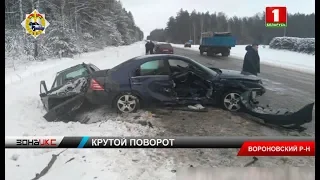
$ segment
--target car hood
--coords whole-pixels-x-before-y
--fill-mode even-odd
[[[229,79],[238,79],[251,80],[256,81],[260,80],[257,76],[251,75],[246,74],[239,71],[230,70],[226,69],[220,69],[221,71],[220,78]]]

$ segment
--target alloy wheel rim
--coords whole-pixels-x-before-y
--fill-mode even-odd
[[[240,108],[240,102],[241,98],[239,94],[237,93],[230,93],[226,95],[224,99],[224,104],[225,108],[226,108],[230,111],[238,111]]]
[[[117,106],[120,111],[124,113],[128,113],[132,112],[135,108],[137,103],[136,102],[136,97],[132,95],[123,95],[118,99],[117,104]]]

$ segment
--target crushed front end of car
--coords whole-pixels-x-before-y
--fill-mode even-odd
[[[265,122],[263,123],[270,124],[285,127],[291,129],[300,129],[301,125],[312,122],[312,115],[314,104],[314,102],[306,105],[297,111],[295,112],[285,109],[273,109],[267,106],[267,107],[257,104],[252,102],[253,91],[251,90],[250,90],[245,92],[241,95],[241,103],[244,108],[243,109],[246,113],[258,118],[259,118]]]

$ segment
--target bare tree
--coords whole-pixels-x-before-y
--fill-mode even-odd
[[[196,24],[194,20],[193,25],[193,39],[195,45],[196,42]]]

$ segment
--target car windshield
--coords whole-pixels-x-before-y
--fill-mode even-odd
[[[190,60],[195,64],[199,66],[209,74],[215,77],[216,76],[221,73],[221,70],[217,69],[218,70],[213,70],[205,66],[200,63],[197,62],[197,61],[190,59],[188,60]]]
[[[82,65],[77,65],[77,66],[64,70],[57,74],[56,81],[56,85],[54,86],[58,87],[65,84],[68,80],[70,80],[75,79],[80,77],[84,77],[88,75],[88,71],[86,67]]]

